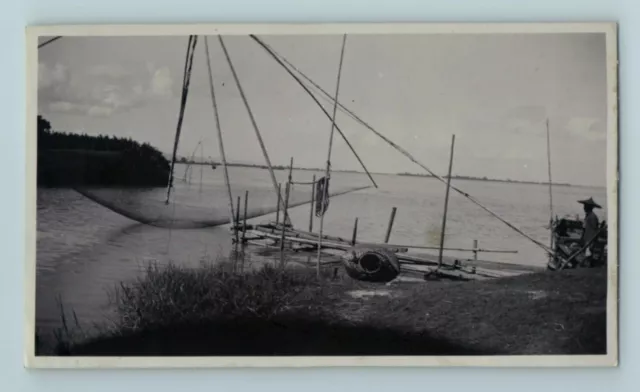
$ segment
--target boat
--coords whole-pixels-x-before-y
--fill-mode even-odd
[[[550,255],[547,268],[553,271],[564,269],[598,267],[606,266],[607,260],[608,236],[608,229],[606,221],[600,223],[598,232],[593,239],[586,244],[581,244],[581,240],[584,229],[583,221],[578,218],[565,217],[561,218],[556,217],[552,226],[553,255]],[[589,249],[588,254],[585,249]]]

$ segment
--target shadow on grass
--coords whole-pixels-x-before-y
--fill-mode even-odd
[[[135,281],[121,284],[113,295],[118,317],[114,327],[95,336],[77,335],[62,316],[64,330],[58,334],[55,349],[42,354],[82,356],[251,356],[430,355],[434,356],[477,355],[566,355],[606,353],[607,274],[605,270],[592,269],[532,274],[524,276],[466,283],[446,282],[388,288],[394,295],[357,300],[348,294],[355,288],[376,289],[380,286],[349,281],[318,281],[314,271],[277,269],[269,266],[243,274],[231,273],[223,264],[190,269],[173,266],[148,268],[146,275]]]
[[[98,338],[70,347],[69,351],[58,355],[89,356],[283,356],[398,355],[477,355],[488,354],[450,343],[442,339],[435,339],[424,333],[409,332],[371,327],[334,324],[323,321],[285,319],[275,320],[243,319],[168,326],[125,335]]]

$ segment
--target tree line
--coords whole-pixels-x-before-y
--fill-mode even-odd
[[[140,143],[128,138],[120,138],[103,135],[95,136],[54,131],[49,120],[38,114],[37,125],[39,162],[38,167],[38,184],[48,186],[85,185],[126,186],[162,186],[166,185],[170,168],[169,162],[160,151],[147,143]]]

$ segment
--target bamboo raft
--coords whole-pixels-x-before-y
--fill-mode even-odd
[[[442,256],[442,262],[439,256],[420,252],[421,250],[440,249],[436,247],[365,242],[355,240],[358,226],[354,224],[354,235],[351,239],[324,234],[320,243],[318,234],[294,228],[290,225],[274,222],[250,225],[243,222],[232,227],[233,241],[236,245],[265,250],[274,256],[280,255],[281,259],[310,267],[314,267],[314,261],[321,268],[345,268],[350,276],[359,280],[379,282],[388,282],[398,278],[417,278],[427,280],[436,279],[473,280],[481,280],[543,271],[544,267],[538,267],[474,259],[464,259]],[[507,253],[517,253],[517,251],[482,249],[477,247],[472,249],[452,248],[443,248],[442,251],[468,251],[476,254],[482,252]],[[365,271],[356,272],[359,262],[363,260],[363,256],[372,254],[377,256],[369,259],[373,264]],[[391,273],[377,273],[385,265],[391,269]],[[317,259],[315,253],[320,248],[321,257]]]

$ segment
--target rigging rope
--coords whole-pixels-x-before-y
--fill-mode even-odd
[[[247,99],[243,90],[239,79],[228,52],[223,40],[222,36],[219,35],[218,38],[224,53],[233,75],[236,84],[242,99],[249,115],[252,125],[261,148],[271,176],[272,184],[284,211],[286,210],[285,203],[279,192],[278,184],[270,159],[263,140]],[[285,213],[285,224],[290,224],[290,220]]]
[[[233,198],[231,190],[226,157],[222,135],[217,102],[215,96],[214,84],[213,80],[210,56],[208,43],[208,39],[205,35],[205,47],[207,62],[210,88],[210,92],[214,113],[215,121],[218,137],[218,144],[223,167],[225,186],[226,186],[229,200],[228,206],[229,210],[229,222],[233,222],[235,214],[234,215]]]
[[[429,173],[433,177],[446,184],[446,180],[432,171],[428,167],[421,163],[408,152],[375,129],[338,101],[333,98],[330,94],[301,71],[294,66],[281,55],[277,54],[271,49],[269,51],[276,59],[299,83],[303,84],[292,72],[285,64],[285,63],[299,74],[310,83],[332,102],[337,103],[339,109],[350,116],[350,117],[364,126],[398,151],[407,157],[411,161],[416,164]],[[553,251],[548,247],[525,233],[486,207],[471,195],[456,187],[451,184],[451,189],[460,194],[521,235],[528,239],[548,253],[553,255]],[[257,41],[266,48],[266,44],[251,34],[252,38]],[[326,112],[317,99],[314,99],[321,109]],[[311,94],[312,94],[306,86],[303,87]]]
[[[375,188],[378,188],[377,184],[359,156],[352,145],[346,137],[338,125],[333,120],[330,114],[325,109],[315,96],[304,83],[283,64],[271,47],[254,35],[249,36],[256,41],[260,45],[286,70],[309,95],[321,109],[325,115],[335,126],[335,130],[337,130],[356,158],[371,181]]]
[[[197,42],[197,35],[190,35],[189,39],[185,64],[185,71],[183,79],[183,83],[182,94],[179,113],[176,134],[174,143],[169,178],[167,189],[167,195],[165,204],[169,204],[171,190],[173,187],[174,172],[177,150],[183,122],[187,99],[193,64],[193,59]]]

